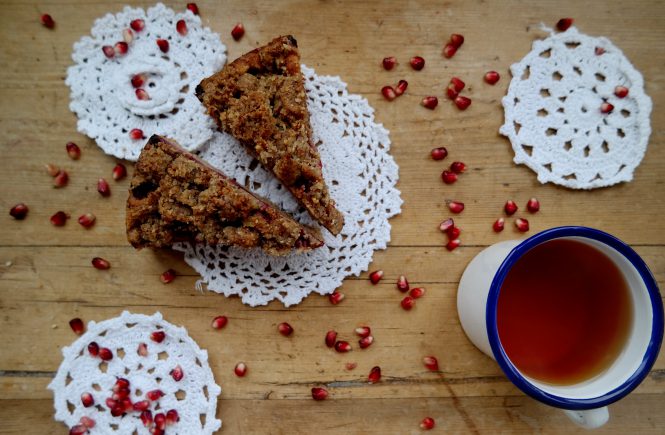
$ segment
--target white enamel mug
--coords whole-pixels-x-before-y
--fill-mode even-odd
[[[603,426],[609,419],[608,405],[620,399],[637,387],[648,374],[658,355],[663,337],[663,304],[655,279],[644,262],[634,250],[618,239],[604,232],[586,227],[571,226],[548,229],[524,240],[504,241],[488,247],[473,258],[465,270],[459,284],[457,299],[458,314],[463,328],[468,337],[482,352],[496,360],[508,379],[526,394],[546,404],[562,409],[577,424],[589,429]],[[609,257],[621,271],[630,289],[633,305],[633,324],[625,347],[609,368],[597,376],[579,383],[570,385],[554,385],[542,382],[522,374],[511,362],[501,344],[498,332],[496,319],[498,298],[502,284],[508,272],[524,253],[543,242],[561,238],[571,239],[591,245]]]

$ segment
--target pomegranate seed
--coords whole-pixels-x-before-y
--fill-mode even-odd
[[[50,176],[54,177],[60,172],[60,168],[50,163],[45,165],[45,168],[47,172]]]
[[[109,397],[105,401],[106,406],[111,409],[117,407],[118,405],[117,401]]]
[[[381,378],[381,368],[378,366],[376,366],[371,369],[369,374],[368,377],[368,382],[372,384],[379,382]]]
[[[74,160],[78,160],[80,158],[81,152],[81,151],[78,145],[72,142],[67,142],[66,147],[67,154],[68,154],[70,158]]]
[[[433,160],[441,160],[447,157],[448,153],[447,149],[444,147],[438,147],[431,150],[431,156]]]
[[[167,40],[163,39],[157,39],[156,42],[157,45],[162,52],[165,53],[169,51],[169,43]]]
[[[452,251],[458,247],[461,243],[459,239],[452,239],[454,240],[449,240],[449,241],[446,245],[446,249],[450,251]]]
[[[509,216],[513,215],[518,209],[518,208],[517,204],[513,201],[511,200],[507,200],[504,206],[504,209],[505,213]]]
[[[233,28],[231,31],[231,35],[235,41],[239,41],[244,35],[245,33],[245,29],[243,24],[241,23],[237,23]]]
[[[86,416],[82,416],[80,420],[80,423],[84,425],[87,428],[94,428],[94,427],[96,423],[92,418]]]
[[[123,389],[128,389],[130,385],[130,381],[125,378],[117,378],[117,379],[113,387],[112,386],[112,391],[117,392]]]
[[[168,269],[160,275],[160,280],[163,284],[167,284],[172,282],[176,277],[176,271],[173,269]]]
[[[445,58],[452,58],[455,54],[457,50],[457,47],[451,43],[449,43],[445,45],[443,50],[443,54]]]
[[[18,203],[11,208],[9,213],[14,219],[19,220],[24,220],[27,215],[29,209],[28,208],[24,203]]]
[[[173,379],[177,382],[178,382],[183,378],[184,374],[183,370],[180,365],[177,365],[170,373]]]
[[[495,71],[489,71],[485,73],[484,77],[484,81],[489,84],[492,85],[496,84],[499,81],[500,77],[499,73]]]
[[[99,349],[99,356],[102,360],[106,361],[111,360],[113,359],[113,355],[111,350],[107,348],[103,348]]]
[[[129,44],[133,41],[134,37],[132,30],[128,29],[130,28],[126,28],[122,30],[123,40],[128,44]]]
[[[149,100],[151,99],[148,93],[148,92],[141,88],[139,88],[135,90],[135,93],[138,100],[144,101]]]
[[[97,186],[97,190],[103,197],[107,197],[111,195],[110,187],[108,183],[105,179],[101,178],[98,181]]]
[[[466,165],[462,162],[456,161],[451,164],[450,169],[453,173],[460,174],[466,171]]]
[[[63,187],[67,185],[69,180],[67,171],[63,170],[60,170],[54,178],[53,183],[54,187],[58,188]]]
[[[437,371],[439,370],[438,361],[435,356],[425,356],[423,359],[423,363],[428,370],[432,371]]]
[[[425,65],[425,59],[419,56],[415,56],[410,59],[410,64],[413,69],[417,71],[419,71],[423,69]]]
[[[461,232],[461,229],[458,227],[454,226],[450,228],[449,228],[447,232],[447,237],[448,235],[449,240],[453,240],[458,238]]]
[[[121,416],[125,414],[125,410],[123,405],[120,404],[116,406],[112,408],[111,407],[111,412],[110,412],[112,416],[117,417]]]
[[[415,303],[415,299],[411,296],[407,296],[402,299],[401,303],[401,307],[405,310],[409,311],[410,310],[414,307]]]
[[[119,181],[125,178],[127,174],[127,170],[124,164],[119,163],[113,168],[112,173],[112,177],[115,181]]]
[[[147,410],[145,410],[141,413],[140,418],[145,427],[147,427],[152,426],[153,422],[153,419],[151,411]],[[148,404],[149,406],[149,402],[146,401]]]
[[[515,225],[519,232],[527,232],[529,229],[529,223],[527,219],[521,218],[517,218],[515,221]]]
[[[384,98],[388,101],[393,101],[397,96],[395,90],[390,86],[384,86],[381,90],[381,92]]]
[[[130,393],[129,389],[125,388],[124,389],[120,389],[117,391],[112,395],[112,399],[117,401],[119,402],[123,402],[125,398],[126,399],[127,399]]]
[[[340,303],[345,297],[345,295],[339,291],[335,290],[334,292],[329,295],[329,300],[331,304],[336,305]]]
[[[86,434],[88,433],[88,429],[85,425],[81,424],[77,424],[72,427],[69,432],[69,435],[81,435]]]
[[[397,59],[393,56],[389,57],[385,57],[382,61],[383,68],[388,71],[392,70],[396,65],[397,63]]]
[[[535,198],[530,198],[527,203],[527,210],[532,213],[534,213],[538,212],[540,208],[540,204],[538,200]]]
[[[96,218],[94,214],[90,213],[85,213],[87,214],[81,215],[78,219],[78,223],[85,228],[89,228],[93,226],[95,222]]]
[[[453,89],[459,93],[460,92],[465,88],[465,84],[462,80],[457,77],[452,77],[450,81],[449,85],[452,85]]]
[[[290,324],[286,322],[283,322],[278,325],[278,330],[281,335],[285,336],[289,336],[293,333],[294,329],[293,328]]]
[[[371,272],[369,276],[371,283],[375,285],[381,280],[384,274],[385,273],[381,270],[377,270],[372,272]]]
[[[458,48],[464,43],[464,39],[463,35],[459,34],[451,34],[450,40],[450,44],[451,44],[457,48]]]
[[[82,335],[84,331],[84,326],[83,321],[79,318],[74,318],[69,321],[69,324],[73,332],[77,335]]]
[[[83,406],[87,408],[88,407],[92,406],[94,404],[94,400],[93,396],[89,393],[85,392],[81,394],[81,402]]]
[[[157,429],[164,430],[166,426],[166,418],[164,414],[163,413],[159,413],[154,416],[154,423]]]
[[[120,55],[125,55],[128,51],[129,46],[128,46],[127,42],[122,41],[115,43],[114,49],[115,53],[119,54]]]
[[[130,22],[130,26],[134,31],[139,32],[143,30],[145,26],[145,23],[143,19],[135,19]]]
[[[447,98],[451,100],[455,100],[458,97],[459,93],[460,92],[456,91],[453,84],[449,84],[446,90],[446,94]]]
[[[420,424],[420,428],[424,430],[430,430],[435,427],[435,422],[433,418],[429,417],[425,417],[421,422]]]
[[[396,284],[398,290],[402,292],[407,292],[409,289],[409,285],[408,281],[405,276],[401,275],[398,279],[397,283]]]
[[[134,88],[139,88],[145,83],[146,77],[144,74],[135,74],[131,79],[131,83]]]
[[[195,15],[199,15],[199,11],[198,7],[196,3],[188,3],[185,7]]]
[[[371,334],[371,330],[370,327],[366,326],[359,326],[361,327],[357,327],[354,331],[359,337],[363,338],[367,337]]]
[[[110,263],[106,260],[100,257],[94,257],[91,262],[93,266],[97,269],[102,270],[106,270],[110,268],[111,267]]]
[[[573,19],[571,18],[562,18],[557,22],[556,26],[559,31],[566,31],[573,23]]]
[[[165,430],[157,428],[158,427],[151,427],[149,431],[151,435],[163,435],[165,434]]]
[[[405,80],[399,80],[399,81],[396,87],[395,88],[395,93],[397,96],[401,96],[406,90],[408,86],[408,82]]]
[[[151,402],[147,400],[141,400],[143,401],[134,402],[132,406],[133,410],[138,411],[143,411],[147,410],[150,406]]]
[[[335,350],[340,353],[345,353],[350,351],[351,349],[351,345],[346,341],[337,341],[334,346]]]
[[[136,140],[143,139],[144,137],[143,131],[139,129],[135,128],[131,130],[130,129],[129,135],[131,139]]]
[[[615,89],[615,95],[619,98],[624,98],[628,95],[629,91],[630,90],[626,87],[622,86],[617,86]]]
[[[595,54],[597,55],[601,55],[605,53],[605,49],[601,47],[596,47],[595,50]]]
[[[600,109],[601,113],[606,114],[610,113],[614,110],[614,106],[611,104],[607,102],[603,102],[600,107]]]
[[[362,349],[364,349],[370,346],[373,342],[373,336],[369,335],[369,336],[361,338],[359,341],[359,347]]]
[[[157,343],[161,343],[165,338],[166,336],[164,332],[165,331],[153,331],[150,335],[150,339],[155,342]]]
[[[176,24],[176,28],[177,32],[183,36],[187,35],[188,31],[188,29],[185,21],[181,19]]]
[[[55,22],[52,17],[48,14],[42,14],[40,18],[41,24],[45,27],[51,29],[55,28]]]
[[[90,342],[87,347],[88,351],[91,356],[96,357],[99,355],[99,346],[96,342],[92,341],[94,342]]]
[[[137,348],[137,351],[138,355],[145,357],[148,355],[147,343],[140,343]]]
[[[245,376],[247,371],[247,367],[245,363],[244,362],[240,362],[238,363],[237,363],[234,369],[234,373],[239,377],[243,377]]]
[[[160,399],[164,394],[163,393],[160,389],[155,389],[157,390],[152,390],[147,392],[146,395],[147,399],[151,400],[152,401],[156,401]]]
[[[447,170],[444,170],[441,175],[442,181],[446,184],[452,184],[456,182],[459,176],[455,173]]]
[[[220,329],[224,328],[227,324],[229,319],[225,316],[218,316],[213,319],[212,324],[212,328],[215,329]]]
[[[455,105],[456,105],[459,110],[466,110],[471,104],[472,100],[466,97],[462,96],[457,96],[454,100]]]
[[[422,297],[425,293],[425,289],[423,288],[418,287],[410,290],[409,294],[413,299],[417,299]]]
[[[428,109],[433,110],[435,109],[438,104],[438,98],[435,96],[427,96],[422,99],[421,104],[423,106]]]
[[[451,201],[447,204],[451,212],[457,214],[461,213],[464,209],[464,203],[456,201]]]
[[[447,218],[449,219],[444,220],[439,226],[440,231],[444,232],[448,232],[450,229],[454,227],[454,220],[451,218]]]
[[[51,216],[50,221],[54,226],[64,226],[66,222],[69,217],[66,213],[62,211],[58,211],[53,215]]]
[[[499,232],[503,231],[505,223],[505,221],[503,218],[499,218],[494,222],[493,227],[493,229],[495,232]]]
[[[102,50],[105,56],[110,59],[111,57],[112,59],[115,55],[115,51],[113,47],[108,45],[106,45],[102,47]]]
[[[336,331],[332,330],[331,330],[326,333],[325,340],[325,342],[326,346],[330,348],[334,347],[336,341],[337,333]]]
[[[167,412],[166,417],[166,424],[168,425],[172,425],[176,423],[180,420],[177,410],[173,409]]]
[[[311,390],[312,398],[317,401],[321,401],[326,399],[328,396],[328,392],[326,389],[319,387],[313,387]]]
[[[347,362],[345,365],[346,370],[353,370],[357,367],[357,363],[353,362]]]

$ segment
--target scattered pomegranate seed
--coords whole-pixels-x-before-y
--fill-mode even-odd
[[[130,26],[134,31],[139,32],[143,30],[145,26],[145,23],[143,19],[135,19],[130,22]]]
[[[14,219],[18,220],[22,220],[26,217],[29,210],[27,206],[23,203],[18,203],[11,208],[9,213]]]
[[[449,43],[445,45],[443,50],[443,54],[445,58],[452,58],[455,54],[457,50],[457,46],[456,48],[452,43]]]
[[[404,275],[400,275],[400,276],[397,281],[396,285],[398,290],[404,293],[408,291],[409,289],[409,285],[408,281]]]
[[[357,363],[353,362],[347,362],[345,365],[346,370],[350,370],[349,371],[353,370],[357,367]]]
[[[127,170],[125,166],[121,163],[117,163],[119,164],[116,164],[112,171],[112,177],[115,181],[119,181],[125,178],[127,174]]]
[[[162,39],[157,39],[156,42],[157,45],[161,51],[165,53],[169,51],[169,44],[168,40]]]
[[[471,99],[463,96],[457,96],[454,100],[455,105],[456,105],[459,110],[465,110],[471,105],[472,101]]]
[[[60,172],[60,168],[50,163],[45,165],[45,168],[47,172],[50,176],[54,177]]]
[[[177,365],[170,373],[173,379],[177,382],[178,382],[183,378],[184,374],[183,370],[180,365]]]
[[[181,19],[182,20],[177,21],[176,26],[176,28],[177,32],[183,36],[187,35],[188,31],[187,25],[185,21]]]
[[[466,171],[466,165],[462,162],[458,161],[451,163],[450,170],[456,174],[460,174]]]
[[[107,398],[105,401],[106,406],[109,408],[114,408],[118,406],[118,405],[117,401],[111,398]]]
[[[391,57],[385,57],[382,61],[383,68],[388,71],[392,70],[396,65],[397,63],[397,59],[393,56],[389,56]]]
[[[167,284],[172,282],[176,277],[176,271],[173,269],[169,269],[165,271],[160,275],[160,280],[163,284]]]
[[[449,241],[446,245],[446,249],[450,251],[452,251],[458,247],[461,243],[459,239],[452,239],[454,240],[449,240]]]
[[[80,158],[81,152],[81,151],[79,147],[76,143],[72,142],[67,142],[66,147],[67,154],[68,154],[70,158],[74,160],[78,160]]]
[[[135,74],[131,79],[131,83],[134,88],[139,88],[145,83],[146,77],[144,74]]]
[[[368,377],[368,382],[372,384],[379,382],[381,378],[381,368],[378,366],[376,366],[371,369],[369,374]]]
[[[617,86],[615,89],[615,95],[619,98],[624,98],[628,95],[629,91],[630,90],[626,87],[622,86]]]
[[[388,101],[392,101],[398,96],[392,86],[384,86],[381,90],[381,92],[384,98]]]
[[[237,363],[234,369],[234,373],[239,377],[243,377],[245,376],[247,371],[247,367],[245,363],[244,362],[240,362],[238,363]]]
[[[460,92],[465,88],[465,84],[462,80],[457,77],[452,77],[450,81],[449,86],[452,86],[455,91]]]
[[[150,335],[150,339],[156,343],[160,343],[164,340],[166,336],[164,332],[164,331],[159,330],[157,331],[153,331]]]
[[[331,348],[335,346],[337,336],[337,332],[333,330],[331,330],[326,333],[325,339],[325,343],[327,347]]]
[[[446,184],[452,184],[456,182],[458,178],[457,174],[447,170],[444,170],[441,175],[442,181]]]
[[[122,30],[123,40],[128,44],[129,44],[133,41],[134,37],[132,30],[128,28],[126,28]]]
[[[78,223],[85,228],[89,228],[93,226],[95,222],[96,218],[94,214],[90,213],[85,213],[87,214],[81,215],[78,219]]]
[[[102,50],[105,56],[110,59],[111,57],[112,59],[115,55],[115,51],[113,47],[108,45],[106,45],[102,47]]]
[[[337,341],[334,346],[335,350],[340,353],[345,353],[351,351],[351,345],[346,341]]]
[[[605,49],[601,47],[596,47],[595,50],[595,54],[597,55],[601,55],[605,53]]]
[[[415,56],[410,59],[410,64],[413,69],[417,71],[419,71],[423,69],[425,65],[425,59],[419,56]]]
[[[87,428],[94,428],[94,427],[96,423],[92,418],[86,416],[82,416],[80,419],[80,423],[84,425]]]
[[[449,228],[447,232],[446,232],[449,239],[452,240],[457,239],[459,236],[461,232],[461,230],[459,227],[455,226]]]
[[[92,264],[96,269],[103,270],[109,269],[111,267],[110,263],[106,260],[100,257],[94,257],[91,262]]]
[[[110,412],[112,416],[117,417],[121,416],[125,414],[125,410],[123,405],[119,404],[112,408],[111,407],[111,412]]]
[[[156,401],[160,399],[164,394],[163,393],[160,389],[155,389],[157,390],[148,391],[146,394],[146,398],[152,401]]]
[[[81,394],[81,402],[83,406],[87,408],[88,407],[92,406],[94,404],[94,400],[93,396],[89,393],[85,392]]]
[[[415,304],[415,300],[413,297],[409,296],[405,296],[402,300],[400,304],[403,309],[408,311],[412,309],[413,308]]]
[[[142,88],[139,88],[135,90],[135,94],[138,100],[144,101],[148,100],[152,100],[151,99],[147,91]]]
[[[428,370],[432,371],[437,371],[439,370],[438,361],[435,356],[425,356],[423,359],[423,363]]]
[[[504,210],[505,212],[508,216],[512,216],[518,209],[517,205],[514,201],[510,200],[506,201],[506,202],[504,206]]]
[[[494,222],[493,227],[493,229],[495,232],[499,232],[503,231],[505,223],[505,221],[503,218],[499,218]]]
[[[326,399],[328,396],[328,392],[326,389],[319,387],[313,387],[311,390],[312,398],[317,401],[321,401]]]
[[[451,44],[457,48],[459,48],[464,42],[464,36],[460,34],[451,34],[450,39],[450,44]]]
[[[417,299],[422,297],[425,293],[425,289],[423,288],[417,287],[410,290],[409,294],[413,299]]]
[[[377,270],[372,272],[371,272],[369,276],[371,283],[375,285],[381,280],[384,274],[385,273],[381,270]]]
[[[166,423],[167,425],[171,425],[177,423],[180,419],[177,410],[174,409],[170,410],[166,413]]]
[[[59,211],[55,213],[55,214],[51,216],[50,221],[54,226],[63,226],[67,223],[66,222],[69,217],[64,211]]]
[[[88,433],[88,429],[85,425],[81,424],[77,424],[72,427],[69,432],[69,435],[81,435],[86,434]]]
[[[329,295],[329,300],[331,304],[336,305],[340,303],[345,297],[345,295],[337,290],[334,291],[334,292]]]
[[[455,90],[454,85],[450,84],[449,84],[446,90],[446,94],[447,98],[451,100],[455,100],[458,97],[459,93],[459,92]]]
[[[199,11],[198,7],[196,3],[188,3],[185,7],[195,15],[199,15]]]
[[[136,140],[143,139],[144,137],[143,131],[139,129],[135,128],[131,130],[130,130],[129,134],[130,138]]]
[[[371,331],[370,327],[366,326],[359,326],[361,327],[357,327],[354,331],[356,334],[362,338],[368,337],[371,333]]]
[[[108,183],[105,179],[101,178],[98,181],[97,186],[97,190],[103,197],[107,197],[111,195],[110,187]]]
[[[218,316],[213,319],[211,327],[212,326],[213,329],[220,329],[224,328],[227,324],[229,319],[225,316]]]
[[[435,96],[427,96],[422,99],[421,104],[424,107],[428,109],[433,110],[437,107],[438,103],[438,98]]]
[[[79,318],[74,318],[69,321],[69,324],[73,332],[77,335],[82,335],[84,331],[84,326],[83,321]]]
[[[573,23],[574,20],[571,18],[561,18],[556,24],[557,29],[562,32],[567,30]]]
[[[140,418],[143,424],[147,427],[152,426],[153,422],[152,412],[148,410],[145,410],[141,413]]]
[[[245,29],[243,24],[241,23],[237,23],[233,28],[231,31],[231,35],[235,41],[239,41],[244,35],[245,33]]]
[[[293,333],[294,329],[293,328],[290,324],[286,322],[283,322],[278,325],[278,330],[281,335],[285,336],[289,336]]]
[[[529,223],[527,219],[521,218],[517,218],[515,221],[515,225],[519,232],[527,232],[529,229]]]
[[[395,88],[395,93],[397,96],[401,96],[406,90],[408,86],[408,82],[405,80],[399,80],[399,81],[396,87]]]
[[[99,351],[99,356],[102,360],[107,361],[113,359],[113,355],[111,350],[107,348],[100,348]]]
[[[137,348],[137,351],[138,355],[145,357],[148,356],[148,351],[147,344],[145,343],[140,343]]]
[[[141,400],[143,401],[134,402],[132,406],[133,410],[138,411],[144,411],[148,410],[151,405],[151,402],[147,400]]]
[[[540,208],[540,204],[538,200],[533,197],[528,200],[527,205],[527,210],[532,213],[534,213],[538,212]]]
[[[164,414],[162,413],[157,413],[154,417],[154,423],[157,429],[164,430],[166,426],[166,418]]]
[[[48,14],[42,14],[40,18],[41,24],[45,27],[51,29],[55,28],[55,22],[52,17]]]
[[[439,227],[440,231],[444,232],[448,232],[450,229],[454,227],[454,220],[451,218],[449,218],[440,223]]]
[[[495,71],[489,71],[485,73],[484,77],[484,81],[489,84],[492,85],[496,84],[499,81],[500,77],[499,73]]]
[[[421,422],[420,424],[420,428],[424,430],[430,430],[435,427],[435,422],[433,418],[429,417],[425,417]]]
[[[447,157],[448,153],[447,149],[444,147],[438,147],[431,150],[431,156],[433,160],[441,160]]]
[[[63,170],[60,170],[56,175],[54,178],[53,183],[54,187],[58,188],[66,186],[68,183],[69,179],[67,171]]]
[[[359,347],[362,349],[364,349],[370,346],[373,342],[373,336],[369,335],[369,336],[361,338],[359,341]]]
[[[112,391],[116,392],[122,389],[128,389],[130,385],[130,383],[128,379],[124,378],[117,378],[117,379],[113,387],[112,386]]]
[[[115,43],[114,49],[115,53],[121,55],[125,55],[128,51],[129,46],[128,46],[127,42],[122,41]]]
[[[464,203],[457,201],[451,201],[447,204],[451,212],[457,214],[461,213],[464,209]]]
[[[96,357],[99,355],[99,346],[96,342],[92,341],[94,342],[90,342],[87,347],[88,351],[91,356]]]
[[[611,104],[607,102],[603,102],[600,107],[600,109],[601,113],[606,114],[610,113],[614,110],[614,106]]]

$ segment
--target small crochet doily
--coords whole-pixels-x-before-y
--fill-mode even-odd
[[[89,417],[95,421],[95,425],[89,434],[132,434],[149,435],[149,429],[141,422],[139,411],[128,411],[122,416],[113,417],[105,401],[113,395],[112,389],[119,377],[130,381],[130,399],[133,404],[147,399],[147,393],[159,389],[164,395],[150,405],[152,416],[175,408],[179,415],[179,421],[167,428],[166,434],[212,434],[221,427],[221,420],[216,418],[217,402],[221,389],[215,382],[208,360],[208,354],[189,337],[185,328],[175,326],[165,321],[159,312],[149,316],[124,311],[121,316],[97,323],[93,321],[89,322],[87,331],[71,345],[62,349],[64,359],[48,388],[54,392],[55,419],[63,422],[70,428],[79,424],[81,417]],[[98,356],[92,356],[87,348],[91,342],[96,342],[100,348],[108,348],[112,353],[112,359],[105,361]],[[151,332],[161,331],[166,334],[161,344],[151,340]],[[82,402],[82,393],[90,393],[95,403],[86,408]],[[177,382],[170,372],[179,365],[183,372],[182,378]],[[139,353],[139,347],[143,343],[147,346]]]
[[[70,108],[78,117],[78,130],[95,140],[106,153],[135,162],[146,140],[154,133],[174,138],[190,151],[198,149],[212,137],[215,126],[194,94],[194,88],[203,79],[221,68],[226,60],[226,48],[217,35],[201,25],[201,19],[188,10],[178,13],[159,3],[148,10],[126,7],[118,14],[109,14],[96,20],[91,30],[91,36],[85,36],[74,44],[72,56],[75,64],[68,68],[66,82],[70,89]],[[133,35],[126,54],[117,53],[110,59],[104,53],[101,47],[112,46],[123,40],[123,33],[128,28]],[[139,99],[131,80],[136,75],[143,75],[145,81],[140,87],[149,99]],[[137,19],[143,20],[145,26],[141,31],[131,30],[130,23]],[[185,21],[187,30],[185,36],[177,31],[176,24],[180,19]],[[168,51],[163,53],[157,43],[157,39],[168,40]],[[131,138],[129,132],[134,129],[143,131],[143,138]]]
[[[339,287],[346,276],[359,274],[367,268],[376,249],[385,249],[390,238],[389,218],[400,212],[402,201],[395,186],[398,179],[398,168],[389,152],[390,142],[387,130],[374,121],[373,109],[363,97],[347,93],[346,84],[337,77],[315,75],[313,70],[303,66],[314,142],[318,147],[323,165],[323,174],[333,199],[345,217],[345,227],[336,238],[323,229],[325,246],[308,253],[273,258],[259,250],[251,250],[183,244],[175,248],[185,252],[185,260],[203,277],[196,285],[207,284],[208,289],[228,296],[235,295],[242,297],[243,303],[253,306],[264,305],[276,298],[287,306],[298,303],[310,293],[329,294]],[[303,223],[316,225],[304,210],[300,208],[290,193],[278,181],[247,154],[244,147],[228,134],[216,133],[212,140],[200,153],[201,157],[254,192],[269,199]]]
[[[645,94],[643,78],[621,51],[607,39],[588,36],[573,27],[564,32],[553,34],[543,40],[534,41],[531,51],[519,62],[511,66],[512,79],[507,94],[502,101],[505,113],[505,122],[499,131],[510,138],[515,155],[513,162],[526,165],[536,172],[541,183],[551,182],[575,189],[592,189],[632,180],[633,172],[644,156],[651,131],[649,118],[652,106],[651,99]],[[614,94],[617,86],[628,87],[629,93],[623,99]],[[610,103],[614,108],[608,114],[601,111],[602,103]]]

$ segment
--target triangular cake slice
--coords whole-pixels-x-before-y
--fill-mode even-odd
[[[323,242],[319,231],[301,224],[266,200],[253,194],[222,173],[185,150],[172,140],[153,135],[143,149],[135,166],[135,172],[130,186],[126,212],[126,223],[128,240],[135,248],[150,247],[168,247],[180,241],[200,242],[212,245],[224,245],[248,248],[259,247],[271,255],[283,255],[294,250],[305,251],[322,246]]]
[[[203,80],[196,88],[196,95],[221,129],[237,138],[266,169],[272,172],[306,209],[313,218],[335,235],[339,234],[344,224],[344,218],[329,195],[328,188],[322,176],[322,166],[319,152],[313,143],[303,76],[300,69],[300,59],[296,40],[291,36],[283,36],[275,39],[265,46],[255,49],[237,59],[212,76]]]

